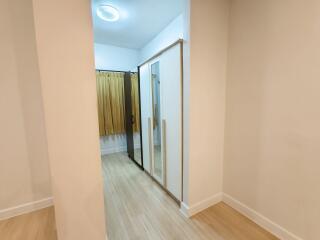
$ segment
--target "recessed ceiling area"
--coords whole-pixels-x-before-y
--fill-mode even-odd
[[[94,39],[96,43],[106,44],[133,49],[140,49],[144,46],[151,40],[184,10],[185,0],[108,0],[92,0],[92,13],[94,28]],[[105,21],[97,16],[97,8],[102,5],[106,5],[111,6],[118,10],[119,14],[119,19],[116,21]]]

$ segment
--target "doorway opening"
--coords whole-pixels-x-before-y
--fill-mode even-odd
[[[155,0],[116,0],[112,1],[100,0],[92,0],[92,12],[94,27],[94,38],[100,141],[101,155],[104,185],[107,225],[109,239],[154,239],[147,236],[144,228],[148,225],[153,228],[162,221],[163,226],[172,224],[170,219],[166,219],[166,211],[173,210],[180,222],[184,220],[179,211],[179,207],[182,200],[182,93],[182,54],[184,23],[183,15],[186,4],[185,0],[172,1],[168,0],[159,1]]]
[[[104,69],[96,69],[97,90],[98,104],[99,129],[100,137],[101,155],[105,156],[117,153],[126,152],[131,160],[139,167],[143,170],[143,162],[141,150],[141,133],[140,110],[139,77],[138,72],[108,70]]]

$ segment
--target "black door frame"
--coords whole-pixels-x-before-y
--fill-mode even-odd
[[[138,77],[138,85],[139,101],[139,113],[140,117],[139,115],[140,123],[140,142],[141,158],[141,169],[144,170],[143,152],[142,135],[142,129],[141,112],[141,100],[140,83],[140,66],[138,66],[138,73],[137,71]]]
[[[131,91],[132,89],[131,76],[131,72],[125,72],[124,75],[124,86],[125,114],[125,125],[126,137],[127,149],[128,157],[133,160],[135,160],[134,151],[134,136],[133,127],[134,121],[133,123],[132,100],[132,95]]]

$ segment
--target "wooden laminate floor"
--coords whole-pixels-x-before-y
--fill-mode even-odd
[[[108,240],[275,240],[278,239],[257,225],[225,204],[220,203],[198,214],[190,219],[185,218],[179,211],[178,205],[154,182],[142,171],[124,154],[120,154],[108,155],[104,156],[102,161],[105,190],[105,196],[107,220]],[[0,240],[57,240],[53,207],[52,207],[6,220],[0,221]]]
[[[103,156],[102,162],[105,190],[105,198],[107,219],[108,239],[111,240],[201,240],[274,240],[278,239],[224,203],[220,203],[198,214],[191,219],[187,219],[180,213],[178,205],[154,182],[131,161],[124,152],[116,154]]]
[[[15,217],[5,220],[0,221],[0,239],[3,240],[57,240],[57,236],[55,224],[54,211],[53,207],[49,207],[41,210]]]

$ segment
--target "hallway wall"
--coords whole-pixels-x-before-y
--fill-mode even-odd
[[[140,52],[138,50],[134,49],[123,48],[110,45],[96,43],[94,44],[95,56],[95,63],[96,69],[101,69],[119,71],[132,71],[137,72],[137,67],[139,60],[140,56]]]
[[[185,22],[184,21],[183,14],[181,14],[174,19],[160,32],[142,48],[139,51],[139,64],[140,64],[147,60],[168,46],[180,39],[183,39],[183,31]]]
[[[89,1],[67,0],[33,0],[34,23],[41,81],[50,166],[52,174],[51,178],[55,209],[55,216],[59,240],[106,240],[104,199],[101,160],[99,149],[99,136],[94,58],[92,21]]]
[[[320,142],[320,110],[319,106],[320,98],[319,90],[320,86],[320,50],[319,46],[320,38],[320,2],[316,0],[301,1],[297,0],[270,1],[256,0],[233,0],[231,10],[231,20],[229,46],[229,56],[227,90],[227,101],[225,153],[224,170],[224,192],[292,233],[291,238],[289,233],[282,239],[297,239],[294,235],[306,240],[316,240],[320,239],[319,221],[320,217],[320,154],[319,150]]]
[[[42,206],[52,204],[51,195],[51,188],[45,125],[44,121],[43,106],[38,65],[34,32],[34,27],[32,7],[31,1],[23,1],[21,2],[6,0],[1,3],[0,14],[0,27],[1,31],[0,46],[0,64],[1,68],[0,75],[0,107],[1,111],[0,138],[0,150],[1,154],[0,161],[0,218],[7,217]]]
[[[222,187],[223,157],[224,128],[225,114],[225,89],[227,69],[228,29],[229,7],[229,1],[223,0],[205,0],[203,1],[191,0],[190,35],[190,92],[187,100],[189,101],[189,135],[188,152],[188,179],[189,191],[186,200],[191,212],[195,210],[203,209],[221,200]]]

